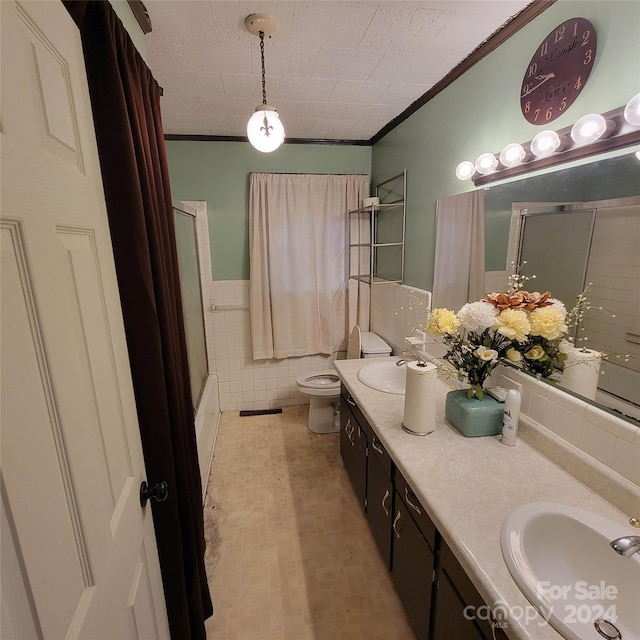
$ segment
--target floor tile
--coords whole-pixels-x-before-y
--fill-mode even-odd
[[[339,434],[314,434],[306,428],[308,405],[285,407],[282,414],[240,417],[237,412],[222,413],[205,504],[206,565],[215,614],[206,623],[208,640],[413,640],[413,636],[396,595],[389,574],[379,554],[346,475],[339,452]]]

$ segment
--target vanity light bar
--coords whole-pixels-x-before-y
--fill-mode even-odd
[[[530,141],[521,145],[514,143],[506,145],[500,154],[482,153],[474,163],[469,161],[461,162],[456,169],[456,176],[461,180],[471,179],[476,186],[519,175],[592,155],[640,144],[640,93],[629,100],[628,104],[603,114],[590,114],[582,117],[573,125],[556,131],[548,130],[540,132]]]

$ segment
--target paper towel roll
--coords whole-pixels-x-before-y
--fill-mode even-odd
[[[601,354],[596,351],[586,349],[574,348],[568,352],[564,367],[561,384],[567,389],[592,400],[595,399],[599,378],[599,374],[601,362]]]
[[[437,378],[437,367],[432,362],[421,366],[418,362],[409,362],[407,365],[406,386],[404,407],[403,428],[414,435],[426,435],[433,432],[435,427],[435,405]]]

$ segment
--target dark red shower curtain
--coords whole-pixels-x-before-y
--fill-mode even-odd
[[[205,640],[204,620],[213,613],[204,566],[204,531],[199,470],[180,293],[171,196],[160,112],[160,89],[108,1],[63,0],[81,34],[125,326],[148,482],[152,485],[165,479],[170,487],[167,501],[161,503],[151,502],[171,634],[174,640]]]

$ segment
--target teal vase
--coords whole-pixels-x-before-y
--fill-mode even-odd
[[[503,425],[504,404],[485,393],[482,400],[467,397],[467,390],[457,390],[447,393],[445,407],[445,417],[459,432],[466,436],[471,437],[494,435],[501,433]]]

